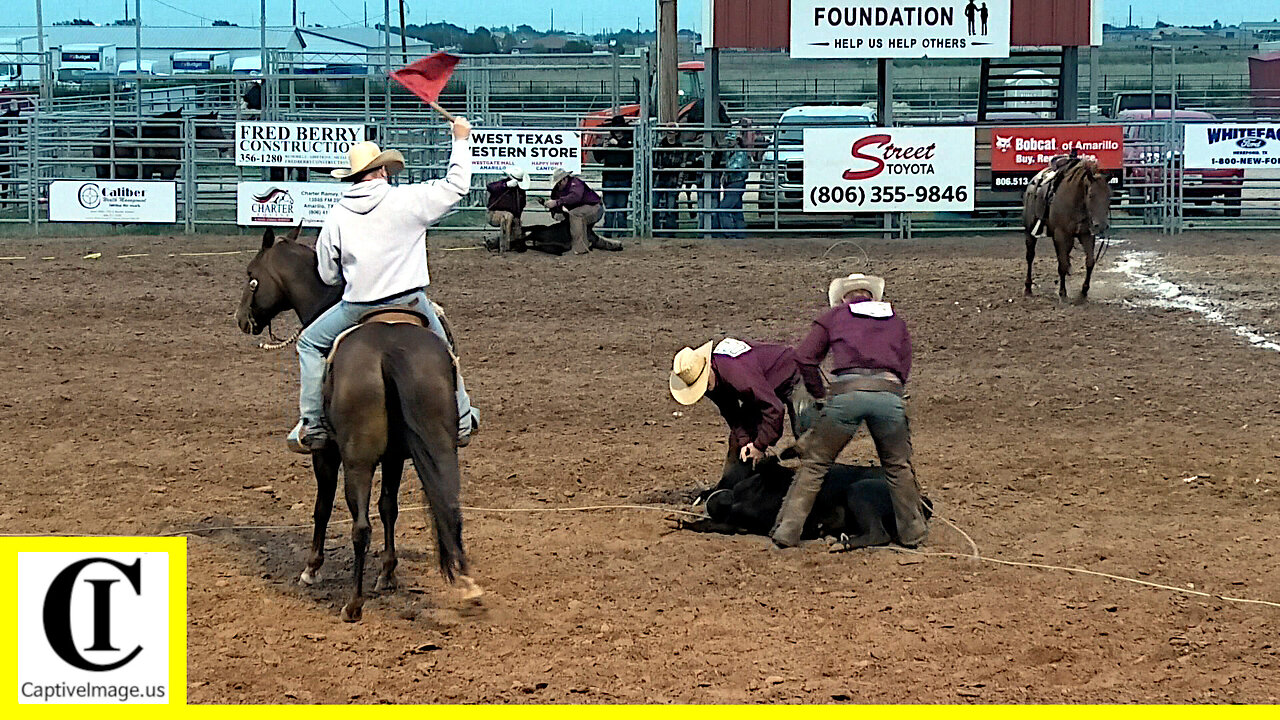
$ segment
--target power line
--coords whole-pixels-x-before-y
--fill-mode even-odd
[[[168,3],[163,0],[149,0],[153,2],[173,10],[198,19],[204,21],[212,22],[214,19],[210,18],[188,11],[184,9]]]
[[[328,0],[331,5],[348,20],[351,21],[352,25],[360,23],[362,21],[357,21],[348,14],[333,0]]]

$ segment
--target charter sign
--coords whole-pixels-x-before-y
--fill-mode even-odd
[[[970,211],[974,209],[975,131],[972,127],[923,127],[919,128],[804,129],[803,141],[804,211],[809,212],[913,212]]]
[[[345,167],[348,162],[347,153],[352,145],[364,140],[365,128],[363,124],[307,123],[284,122],[236,122],[236,166],[249,166],[329,168]]]
[[[977,58],[1008,57],[1010,50],[1010,0],[950,0],[927,2],[916,0],[791,0],[791,56],[795,58]]]

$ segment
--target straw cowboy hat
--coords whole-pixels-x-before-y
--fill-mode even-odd
[[[399,151],[393,150],[382,151],[376,143],[364,141],[351,146],[348,153],[349,168],[340,168],[331,171],[331,175],[336,179],[343,180],[367,171],[386,166],[389,175],[394,175],[402,171],[405,165],[404,157]]]
[[[885,283],[884,278],[857,273],[834,279],[829,286],[828,297],[830,306],[834,307],[842,303],[846,295],[856,290],[867,290],[871,295],[873,300],[878,301],[882,300]]]
[[[706,393],[712,369],[711,362],[713,343],[708,342],[696,349],[685,347],[674,356],[673,369],[670,375],[670,391],[675,400],[683,405],[693,405]]]
[[[521,167],[514,165],[509,165],[502,170],[509,179],[506,183],[508,187],[518,187],[524,190],[528,190],[531,185],[531,181],[525,172]]]
[[[575,172],[563,167],[558,167],[553,172],[551,180],[551,184],[553,188],[566,178],[576,175]]]

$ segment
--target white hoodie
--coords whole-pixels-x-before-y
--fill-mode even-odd
[[[317,242],[318,272],[323,281],[331,286],[346,283],[342,299],[349,302],[372,302],[427,286],[430,282],[425,239],[427,227],[442,218],[469,192],[471,179],[471,152],[468,138],[453,141],[448,171],[445,178],[424,183],[392,186],[384,178],[353,184],[328,214]]]

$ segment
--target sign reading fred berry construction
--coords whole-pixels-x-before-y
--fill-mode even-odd
[[[805,129],[803,139],[804,211],[809,212],[891,212],[968,211],[974,209],[975,131],[972,127],[923,127],[919,128]]]
[[[336,168],[347,166],[347,152],[351,146],[365,139],[365,126],[359,123],[351,124],[276,122],[236,122],[236,166],[251,166]]]
[[[1280,169],[1280,123],[1197,123],[1184,125],[1184,149],[1185,167],[1197,169]]]
[[[1010,50],[1010,0],[791,0],[791,56],[795,58],[974,58],[1008,57]]]
[[[1053,157],[1070,153],[1074,150],[1082,157],[1094,158],[1113,184],[1119,184],[1123,167],[1123,128],[1118,125],[1101,126],[995,127],[991,132],[991,155],[992,185],[994,190],[1019,190],[1025,188],[1034,174],[1048,165]]]

